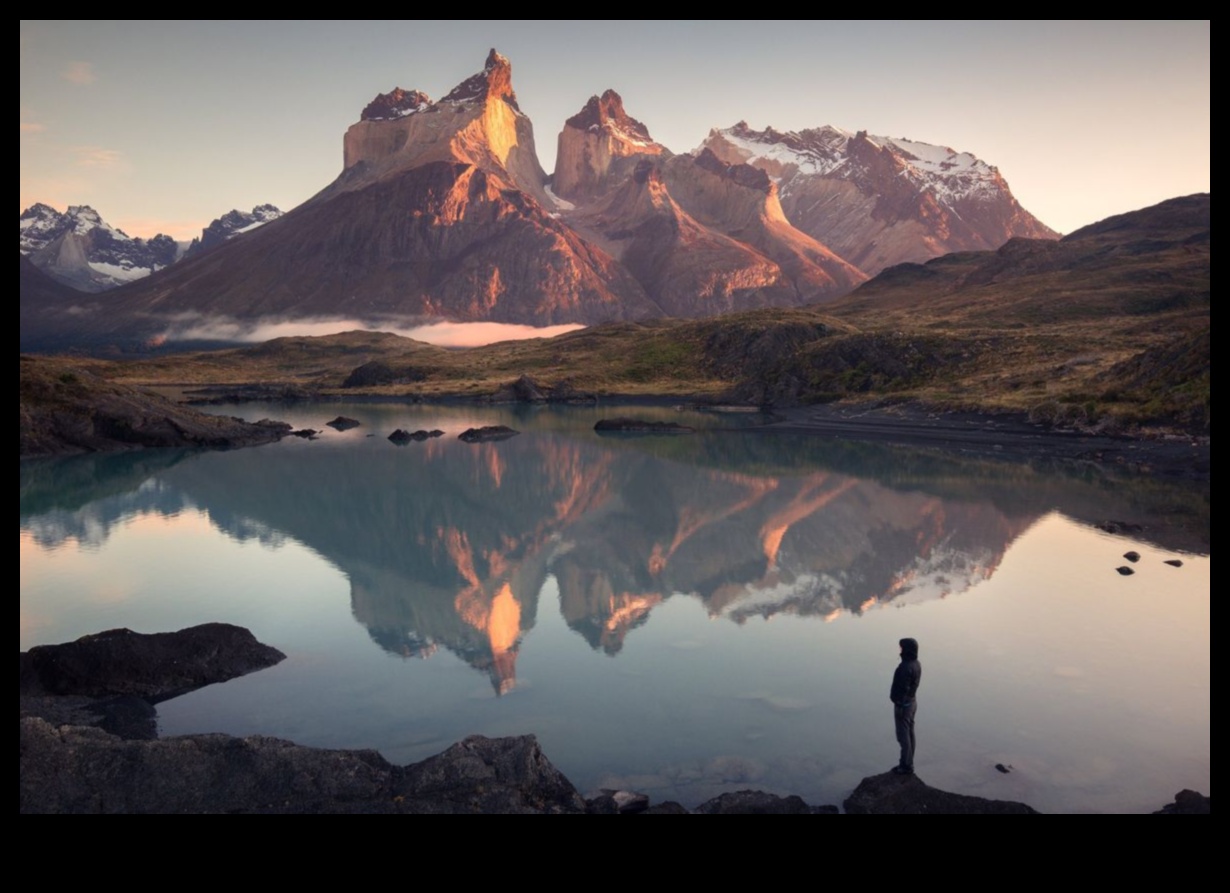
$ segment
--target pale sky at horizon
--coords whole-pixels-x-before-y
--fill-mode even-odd
[[[184,240],[230,209],[270,203],[288,211],[327,185],[341,172],[343,134],[371,98],[396,86],[421,89],[436,99],[481,67],[491,46],[510,58],[519,104],[533,122],[539,161],[551,172],[559,129],[592,95],[613,87],[656,139],[675,152],[691,151],[713,129],[745,120],[753,127],[792,130],[825,125],[946,145],[996,165],[1025,209],[1061,232],[1176,196],[1210,190],[1210,22],[839,22],[22,22],[20,26],[20,206],[86,204],[134,237],[164,232]]]

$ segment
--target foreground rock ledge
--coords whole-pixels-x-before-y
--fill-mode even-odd
[[[257,736],[242,739],[220,734],[184,736],[151,741],[126,741],[97,728],[52,725],[36,716],[20,720],[20,813],[398,813],[421,814],[475,813],[584,814],[585,802],[568,780],[547,761],[533,736],[496,739],[468,738],[435,757],[404,767],[393,766],[374,750],[327,750],[300,746],[281,739]]]

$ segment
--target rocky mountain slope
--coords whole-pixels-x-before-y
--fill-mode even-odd
[[[998,169],[968,153],[917,141],[855,133],[829,126],[786,133],[769,128],[758,132],[741,121],[729,129],[713,130],[701,146],[728,162],[749,164],[766,172],[779,187],[786,219],[870,275],[899,262],[921,262],[952,251],[994,249],[1013,237],[1054,238],[1057,234],[1019,206]]]

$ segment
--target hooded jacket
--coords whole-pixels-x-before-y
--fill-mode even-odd
[[[903,638],[899,643],[902,652],[901,661],[894,674],[890,694],[891,701],[899,707],[909,707],[913,702],[921,680],[921,665],[918,659],[918,642],[911,638]]]

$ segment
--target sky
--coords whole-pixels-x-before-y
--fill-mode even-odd
[[[131,236],[191,238],[222,213],[269,202],[287,211],[328,185],[342,170],[342,136],[371,98],[396,86],[423,90],[436,100],[483,65],[490,48],[510,58],[519,105],[534,123],[537,150],[544,169],[553,170],[558,132],[592,95],[613,87],[655,139],[676,153],[694,150],[711,130],[739,122],[786,131],[828,125],[950,146],[997,166],[1022,206],[1060,233],[1172,197],[1210,190],[1210,22],[413,22],[21,22],[20,26],[20,211],[39,201],[57,208],[86,203]]]

